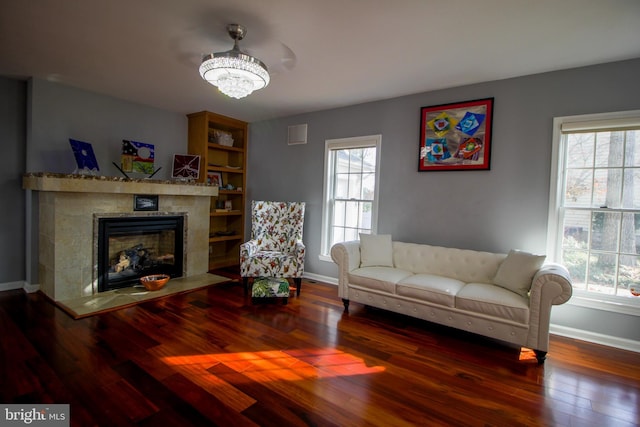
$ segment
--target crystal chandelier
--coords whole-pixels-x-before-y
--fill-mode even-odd
[[[238,41],[243,39],[246,33],[246,27],[236,24],[229,24],[226,29],[234,42],[232,50],[205,55],[199,69],[202,78],[219,89],[225,95],[238,99],[245,97],[253,92],[268,85],[270,78],[266,66],[260,60],[241,51],[238,45]]]

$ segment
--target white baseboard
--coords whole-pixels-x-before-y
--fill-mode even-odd
[[[32,293],[37,292],[40,288],[39,284],[31,284],[25,283],[23,287],[24,291],[28,293]]]
[[[636,352],[640,352],[640,342],[633,340],[588,331],[552,324],[550,326],[550,333],[557,335],[603,345],[625,350]]]
[[[305,272],[303,276],[305,278],[306,278],[337,286],[338,282],[337,278],[330,277],[312,273]]]
[[[26,292],[29,293],[37,292],[40,288],[38,284],[29,284],[25,281],[16,281],[14,282],[0,283],[0,292],[3,291],[22,289]]]
[[[23,288],[26,284],[26,282],[24,281],[13,281],[15,282],[0,283],[0,291],[14,290]]]

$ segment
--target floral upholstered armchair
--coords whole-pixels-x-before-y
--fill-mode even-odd
[[[243,282],[245,295],[248,291],[248,278],[271,277],[293,279],[296,286],[296,294],[300,295],[301,281],[304,270],[305,246],[302,241],[305,202],[252,201],[252,223],[251,240],[242,244],[240,250],[241,275]]]

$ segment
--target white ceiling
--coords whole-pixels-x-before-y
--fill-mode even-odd
[[[461,85],[640,57],[640,0],[233,0],[0,0],[0,75],[21,78],[33,76],[167,110],[183,113],[208,110],[249,121],[280,117]],[[268,87],[240,100],[228,98],[200,78],[198,68],[203,54],[231,49],[232,41],[226,33],[227,23],[241,23],[249,30],[239,47],[266,63],[273,77]]]

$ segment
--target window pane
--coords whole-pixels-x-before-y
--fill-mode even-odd
[[[368,202],[361,202],[360,205],[361,212],[360,213],[360,228],[363,229],[371,230],[372,226],[372,203]]]
[[[335,198],[344,199],[348,198],[349,179],[349,175],[345,173],[336,174],[335,185],[334,196]]]
[[[362,182],[361,183],[362,177],[360,174],[351,174],[349,177],[349,189],[348,198],[353,199],[360,199]]]
[[[575,134],[571,134],[567,136],[567,163],[569,167],[581,168],[593,166],[593,162],[595,135],[594,133],[579,133]]]
[[[629,288],[633,285],[639,286],[640,282],[640,256],[630,256],[624,255],[620,256],[619,279],[617,295],[626,296],[632,296],[629,291]]]
[[[588,290],[595,292],[609,294],[615,294],[616,263],[617,256],[613,254],[596,253],[592,252],[589,263],[589,271]]]
[[[346,211],[345,218],[346,216],[345,224],[346,226],[356,228],[358,227],[359,210],[358,209],[358,202],[348,201],[346,204]]]
[[[332,232],[330,248],[334,244],[340,242],[345,241],[344,234],[344,228],[340,227],[332,227]]]
[[[592,206],[591,200],[593,173],[592,169],[571,169],[567,171],[567,177],[565,195],[565,206],[577,206],[588,207]]]
[[[336,157],[335,162],[336,160],[335,169],[336,173],[348,173],[349,169],[349,150],[337,150]]]
[[[563,248],[582,249],[586,249],[588,245],[589,233],[591,221],[591,211],[582,211],[568,210],[565,212],[563,229],[564,231]]]
[[[596,136],[596,157],[595,167],[618,167],[622,166],[623,162],[624,132],[598,132]]]
[[[593,206],[597,207],[601,207],[605,206],[611,208],[616,208],[620,207],[620,196],[622,184],[622,170],[618,168],[614,169],[596,169],[594,176],[594,187]]]
[[[618,250],[618,243],[619,229],[621,217],[620,213],[614,212],[593,212],[592,219],[592,225],[591,250],[616,251]]]
[[[357,148],[359,149],[349,149],[350,156],[349,171],[351,173],[360,173],[362,169],[362,157],[363,149]]]
[[[375,173],[367,173],[362,176],[362,193],[360,197],[363,200],[373,200],[375,193]]]
[[[570,273],[573,287],[579,289],[585,289],[588,254],[587,251],[564,249],[562,256],[562,262]]]
[[[640,254],[640,213],[623,213],[622,218],[622,222],[621,245],[620,252],[628,254]]]
[[[348,228],[346,229],[345,230],[345,234],[344,241],[359,240],[358,229],[352,228]]]
[[[346,203],[342,201],[337,201],[334,203],[333,216],[333,225],[338,226],[345,226]]]
[[[376,168],[376,148],[370,147],[363,149],[363,157],[362,172],[375,172]]]
[[[640,169],[634,169],[625,169],[624,174],[623,192],[622,201],[622,207],[629,209],[640,209]]]
[[[635,130],[631,131],[626,131],[626,146],[625,157],[625,165],[630,167],[634,166],[636,167],[640,166],[640,130]]]

